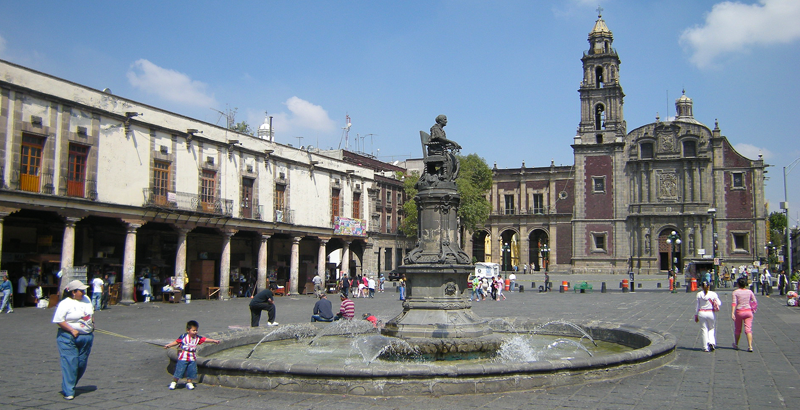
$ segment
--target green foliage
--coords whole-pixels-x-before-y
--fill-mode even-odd
[[[768,233],[769,235],[768,240],[779,249],[785,244],[785,229],[787,225],[786,220],[786,214],[779,212],[772,212],[768,218]]]
[[[460,166],[460,172],[456,182],[461,199],[458,214],[463,228],[471,232],[479,228],[483,227],[491,211],[491,206],[486,197],[492,185],[492,175],[491,170],[484,159],[475,154],[464,156],[459,156]],[[419,173],[415,172],[411,174],[398,174],[398,178],[404,177],[404,190],[409,200],[403,205],[404,219],[400,226],[400,230],[409,238],[416,238],[418,229],[418,215],[416,202],[412,200],[417,194],[415,186],[420,177]]]
[[[250,126],[246,121],[243,121],[231,126],[230,129],[237,132],[253,136],[254,132]]]
[[[491,205],[486,197],[492,186],[492,172],[484,159],[475,154],[470,154],[466,156],[459,156],[460,166],[461,167],[459,175],[456,181],[461,198],[461,202],[458,213],[463,228],[470,232],[474,232],[478,229],[483,227],[491,211]]]
[[[418,172],[413,172],[409,174],[403,174],[398,171],[397,178],[403,180],[404,184],[404,190],[408,199],[403,205],[403,209],[404,219],[400,225],[400,229],[408,238],[417,238],[418,220],[418,214],[416,204],[413,198],[417,195],[417,190],[415,186],[420,176]]]

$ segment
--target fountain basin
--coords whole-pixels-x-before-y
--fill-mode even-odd
[[[676,338],[668,333],[634,326],[593,321],[578,324],[594,339],[623,345],[634,349],[621,353],[582,358],[506,363],[474,363],[453,361],[446,364],[409,363],[401,362],[386,364],[367,363],[327,364],[288,363],[279,356],[268,360],[218,359],[205,357],[217,352],[235,347],[255,344],[265,337],[265,329],[253,329],[223,333],[212,336],[223,341],[219,345],[203,344],[198,350],[198,372],[203,383],[234,387],[275,391],[383,396],[468,394],[528,390],[537,388],[584,383],[628,376],[656,368],[672,361],[675,355]],[[575,336],[574,330],[564,326],[549,326],[536,334]],[[541,322],[513,320],[508,321],[516,332],[527,332],[538,327]],[[175,350],[169,350],[170,368],[174,367],[177,356]]]

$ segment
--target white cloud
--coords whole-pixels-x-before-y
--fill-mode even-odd
[[[217,105],[215,98],[206,92],[207,84],[193,80],[187,75],[173,70],[160,67],[145,59],[135,61],[127,75],[130,84],[136,88],[156,95],[167,100],[184,104],[198,106],[212,107]]]
[[[753,145],[744,143],[734,144],[734,149],[740,154],[751,160],[757,160],[759,155],[763,155],[763,159],[768,160],[774,155],[768,149],[764,148],[757,147]]]
[[[283,103],[288,109],[290,113],[279,113],[274,116],[274,122],[277,133],[280,128],[289,131],[309,130],[323,132],[330,132],[336,129],[335,122],[329,118],[328,113],[320,106],[304,100],[295,96],[293,96]]]
[[[728,1],[716,4],[706,16],[705,23],[685,30],[682,34],[680,40],[682,44],[692,50],[691,62],[700,68],[705,68],[713,65],[714,60],[720,56],[732,53],[745,53],[756,46],[787,43],[800,39],[800,0],[761,0],[756,4],[746,4]]]

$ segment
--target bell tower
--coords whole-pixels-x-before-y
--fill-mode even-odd
[[[623,114],[623,104],[624,94],[619,81],[619,72],[620,60],[615,49],[612,48],[613,40],[613,35],[602,18],[602,8],[598,8],[598,18],[588,37],[589,47],[582,57],[583,75],[579,91],[581,102],[581,119],[578,131],[581,144],[601,144],[615,141],[619,138],[624,138],[626,131],[626,126]]]
[[[581,57],[583,76],[579,90],[581,105],[581,118],[572,147],[575,161],[575,193],[572,225],[573,243],[572,265],[575,273],[593,272],[614,273],[623,273],[627,271],[627,262],[629,250],[625,222],[629,200],[625,194],[627,187],[625,172],[625,149],[626,125],[623,115],[623,103],[624,95],[619,79],[620,60],[613,46],[613,35],[602,18],[602,9],[598,7],[598,17],[588,37],[589,47]]]

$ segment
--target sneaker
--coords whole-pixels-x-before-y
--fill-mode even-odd
[[[738,346],[735,342],[734,344],[733,342],[732,347],[734,350],[738,350]]]
[[[278,322],[268,322],[267,325],[270,326],[278,326]]]
[[[177,384],[176,382],[171,382],[169,386],[170,391],[171,390],[174,390],[176,388]]]
[[[74,398],[75,397],[71,395],[69,396],[64,396],[64,399],[67,400],[73,400]]]
[[[716,348],[717,347],[713,344],[709,344],[708,346],[710,351],[714,351]]]
[[[186,387],[188,390],[192,390],[196,388],[195,387],[193,383],[189,382],[186,383]]]
[[[14,311],[13,310],[9,310],[9,311],[6,312],[8,313],[13,313]]]

